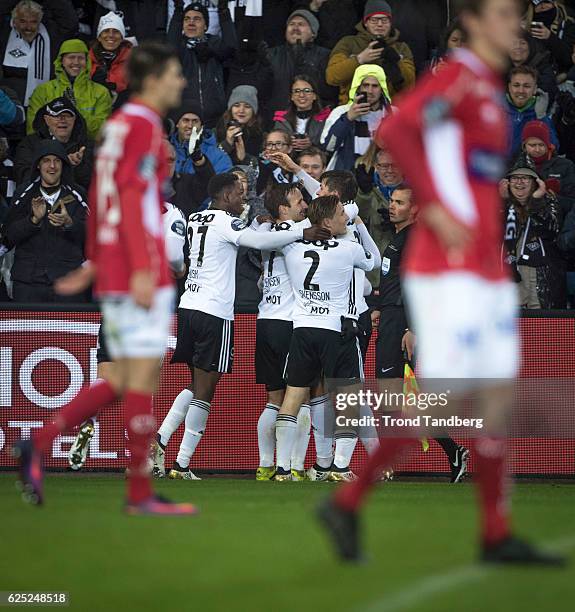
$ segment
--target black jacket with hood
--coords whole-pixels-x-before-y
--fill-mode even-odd
[[[31,182],[20,189],[15,195],[3,229],[3,240],[7,247],[15,247],[14,262],[11,275],[14,281],[37,285],[50,285],[58,278],[80,266],[84,259],[85,226],[88,208],[83,190],[71,181],[71,170],[63,147],[58,142],[50,140],[40,144],[34,158]],[[73,222],[69,228],[51,226],[46,214],[37,225],[32,222],[32,200],[40,195],[40,173],[38,167],[39,160],[46,155],[55,155],[63,161],[62,177],[60,183],[61,191],[57,202],[62,202]]]
[[[14,161],[16,178],[16,182],[18,186],[28,182],[34,169],[34,161],[39,145],[46,141],[54,140],[50,133],[44,118],[46,106],[42,106],[37,112],[33,123],[34,133],[24,138],[17,147]],[[85,146],[82,162],[76,166],[70,167],[73,182],[88,190],[93,168],[94,158],[94,141],[88,137],[85,121],[81,115],[77,114],[74,126],[68,143],[61,143],[67,154],[75,153]]]
[[[200,105],[204,125],[209,128],[213,128],[219,118],[226,109],[226,98],[224,78],[224,63],[230,61],[238,45],[234,26],[228,9],[218,12],[222,34],[222,37],[206,34],[201,40],[189,39],[182,34],[184,12],[182,3],[176,3],[175,10],[168,31],[168,42],[177,49],[178,54],[187,83],[182,99],[197,101]]]

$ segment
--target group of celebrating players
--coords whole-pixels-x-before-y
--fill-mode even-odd
[[[403,433],[379,441],[366,432],[368,459],[355,480],[348,466],[358,435],[349,429],[335,429],[336,454],[333,458],[327,394],[337,388],[355,389],[363,379],[363,355],[371,324],[365,299],[365,275],[382,259],[352,203],[354,193],[345,174],[327,174],[310,194],[314,198],[307,208],[297,186],[276,186],[266,198],[271,220],[259,219],[249,228],[242,221],[243,187],[233,174],[218,175],[210,183],[211,206],[187,219],[189,269],[178,315],[178,338],[173,360],[189,365],[193,384],[179,395],[157,433],[151,405],[170,329],[174,293],[170,269],[181,275],[182,261],[170,261],[164,241],[162,184],[170,173],[161,118],[179,103],[184,82],[177,55],[159,43],[144,43],[133,51],[127,68],[134,97],[105,124],[91,188],[87,264],[58,283],[57,291],[75,294],[94,281],[103,316],[103,334],[113,366],[98,381],[84,389],[31,439],[17,442],[13,450],[20,463],[20,483],[26,502],[43,503],[42,455],[57,435],[85,422],[114,400],[122,399],[130,453],[125,511],[130,514],[191,515],[198,509],[190,503],[173,503],[151,491],[150,447],[153,443],[157,473],[162,473],[162,455],[171,435],[184,420],[185,431],[171,477],[194,479],[188,464],[204,432],[217,382],[232,367],[235,261],[238,247],[258,248],[263,254],[263,297],[257,325],[257,378],[267,387],[268,401],[257,427],[261,453],[257,479],[293,480],[304,476],[293,458],[300,407],[309,403],[316,426],[316,462],[311,472],[314,480],[347,480],[321,506],[317,514],[343,560],[360,560],[359,511],[381,470],[391,468],[399,453],[418,443],[418,435]],[[409,231],[409,246],[403,259],[403,285],[417,339],[419,368],[425,379],[458,378],[478,387],[486,419],[485,431],[473,447],[482,523],[481,558],[494,563],[561,564],[564,559],[543,552],[511,534],[506,469],[507,443],[498,426],[504,419],[518,365],[515,288],[499,258],[501,221],[498,182],[506,148],[508,127],[501,103],[502,79],[513,35],[519,30],[520,12],[516,0],[462,0],[460,17],[467,36],[467,47],[456,54],[436,75],[428,75],[381,124],[373,138],[389,149],[413,188],[396,190],[390,213],[397,230],[389,252],[383,253],[382,278],[394,279],[399,253]],[[393,354],[414,343],[396,312],[382,336]],[[439,439],[451,461],[456,481],[469,452],[444,436]],[[378,351],[378,374],[397,371],[397,359],[386,362],[386,351]],[[182,219],[175,219],[169,227],[182,239]],[[419,206],[418,223],[413,222],[412,192]],[[379,325],[390,320],[382,306]]]

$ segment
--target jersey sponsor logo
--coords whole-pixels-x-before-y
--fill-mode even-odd
[[[498,182],[504,174],[506,166],[504,157],[500,154],[493,151],[482,149],[474,149],[469,152],[467,165],[470,173],[474,178],[487,182]]]
[[[215,214],[211,213],[207,214],[199,213],[192,213],[189,217],[189,223],[198,223],[202,224],[211,223],[215,218]]]
[[[439,97],[433,97],[425,105],[423,109],[423,120],[425,125],[430,126],[440,122],[450,115],[451,105],[447,100]]]
[[[157,164],[157,160],[155,155],[151,154],[147,154],[141,159],[138,170],[142,178],[148,181],[153,178],[156,172]]]
[[[232,220],[231,225],[232,229],[235,231],[241,231],[245,229],[247,227],[245,223],[241,219],[237,218]]]
[[[310,241],[302,239],[296,242],[306,245],[313,245],[317,247],[321,247],[326,250],[337,247],[340,243],[334,240],[314,241]]]
[[[274,224],[272,225],[272,229],[276,231],[288,230],[292,229],[290,223],[286,222],[282,222],[280,223]]]
[[[265,301],[267,304],[276,305],[281,305],[281,295],[270,295],[266,296]]]
[[[325,315],[329,315],[330,311],[329,307],[326,307],[316,306],[315,305],[311,307],[310,312],[312,314]]]
[[[185,235],[185,226],[183,222],[184,221],[177,220],[172,224],[171,229],[172,232],[182,237],[186,236]]]
[[[391,262],[389,258],[385,257],[382,260],[382,264],[381,269],[383,274],[386,275],[388,274],[390,270],[391,265],[390,267]]]

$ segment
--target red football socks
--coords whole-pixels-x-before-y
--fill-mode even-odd
[[[147,464],[150,451],[150,447],[156,428],[156,423],[152,413],[153,395],[132,391],[127,391],[124,397],[124,414],[125,424],[128,434],[128,447],[130,451],[130,457],[128,477],[128,502],[135,504],[143,501],[152,495],[151,478]]]
[[[396,438],[391,437],[380,439],[380,445],[376,452],[369,456],[364,467],[358,475],[358,480],[346,484],[339,488],[335,495],[335,501],[338,506],[345,510],[352,512],[357,511],[360,506],[378,478],[382,470],[391,467],[400,452],[406,450],[412,445],[417,444],[417,439],[413,438]]]
[[[32,437],[35,447],[44,453],[50,446],[54,438],[59,434],[69,430],[82,423],[87,419],[94,416],[101,409],[115,400],[117,396],[111,385],[106,380],[97,380],[93,384],[82,389],[75,398],[58,412],[53,422],[46,425]]]
[[[484,545],[493,545],[508,536],[510,531],[507,486],[507,472],[506,468],[507,448],[507,441],[502,438],[480,438],[475,441],[475,460],[477,469],[475,474],[482,516],[482,534]]]

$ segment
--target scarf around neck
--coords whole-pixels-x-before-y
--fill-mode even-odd
[[[12,24],[12,26],[6,47],[3,63],[4,66],[28,70],[24,105],[27,106],[30,96],[37,86],[49,80],[50,76],[50,37],[44,24],[40,23],[37,35],[30,44],[25,41]]]

